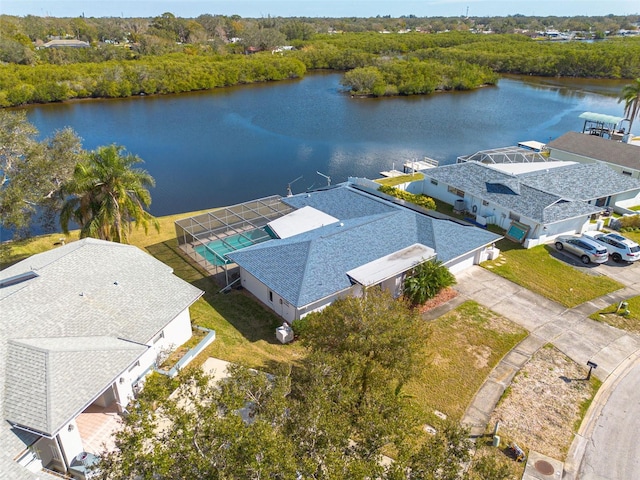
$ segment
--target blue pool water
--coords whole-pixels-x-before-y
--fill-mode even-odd
[[[258,229],[252,231],[234,235],[222,239],[209,242],[207,244],[195,246],[194,250],[208,262],[213,265],[218,266],[224,265],[229,262],[224,255],[270,239],[272,238],[263,230]]]

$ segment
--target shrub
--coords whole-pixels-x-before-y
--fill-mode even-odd
[[[421,305],[438,294],[444,288],[454,285],[457,282],[454,276],[442,262],[435,260],[431,260],[420,265],[415,268],[410,276],[405,280],[404,289],[405,296],[411,301],[413,305]]]
[[[394,187],[388,186],[381,186],[378,190],[385,194],[393,196],[400,199],[417,205],[430,210],[435,210],[436,206],[435,202],[432,198],[427,196],[423,194],[413,194],[403,190]]]

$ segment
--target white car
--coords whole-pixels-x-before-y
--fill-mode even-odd
[[[640,259],[640,245],[633,241],[616,233],[588,232],[590,238],[593,238],[597,242],[605,247],[609,253],[610,257],[616,262],[626,261],[627,262],[634,262]]]

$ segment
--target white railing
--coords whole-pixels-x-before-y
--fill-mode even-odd
[[[172,378],[178,374],[180,370],[187,366],[193,359],[215,340],[216,332],[206,328],[197,326],[194,328],[204,331],[209,332],[200,342],[186,353],[168,372],[160,369],[156,369],[157,372]]]

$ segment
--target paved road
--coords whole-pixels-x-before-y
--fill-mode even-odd
[[[636,362],[620,379],[612,390],[594,423],[591,440],[587,443],[578,476],[579,480],[635,480],[640,478],[640,443],[638,439],[638,429],[640,421],[640,363]]]
[[[472,267],[457,276],[458,303],[470,298],[526,328],[531,335],[504,359],[481,388],[465,415],[464,423],[471,427],[472,434],[483,432],[490,413],[518,368],[543,344],[552,343],[564,353],[586,368],[588,359],[599,365],[593,374],[605,382],[595,399],[580,432],[576,436],[565,461],[563,479],[568,480],[635,480],[640,479],[640,446],[636,439],[640,428],[640,337],[589,319],[588,315],[611,304],[640,295],[640,264],[625,265],[609,262],[599,266],[579,266],[581,270],[594,274],[604,274],[621,282],[625,288],[570,309],[564,307],[510,282],[480,267]],[[561,260],[572,263],[572,259],[558,254]],[[537,474],[526,478],[544,478]],[[609,396],[620,400],[612,400],[609,406]]]

